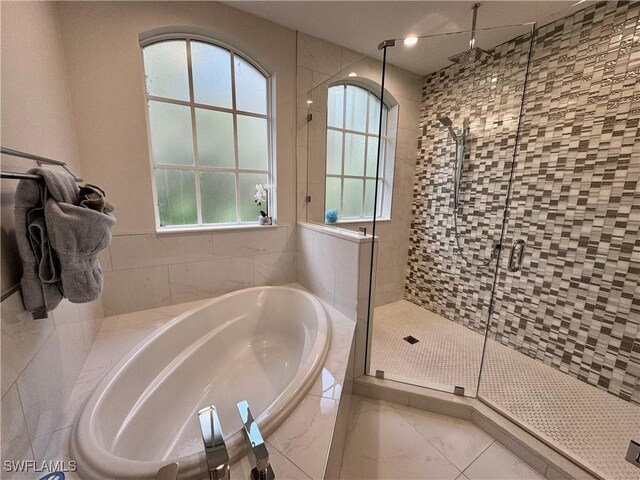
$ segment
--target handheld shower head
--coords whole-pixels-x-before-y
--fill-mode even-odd
[[[451,120],[448,116],[444,115],[446,116],[439,117],[438,120],[443,126],[448,127],[452,125],[452,121]]]
[[[438,120],[443,126],[447,128],[454,141],[458,141],[458,138],[452,127],[452,122],[450,118],[445,115],[440,117],[439,116]]]

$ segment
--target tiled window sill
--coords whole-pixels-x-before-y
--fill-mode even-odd
[[[271,229],[280,227],[276,224],[270,225],[248,224],[240,224],[236,225],[209,226],[195,227],[191,226],[187,227],[171,227],[157,228],[155,233],[160,234],[192,233],[207,232],[237,231]]]
[[[333,223],[326,222],[324,223],[326,226],[330,226],[344,224],[358,224],[373,223],[373,219],[346,219],[344,220],[339,220]],[[389,218],[376,218],[376,223],[386,222],[390,222],[392,220]]]

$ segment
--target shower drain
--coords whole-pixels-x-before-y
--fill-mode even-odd
[[[404,340],[410,344],[412,345],[418,343],[419,341],[418,339],[410,335],[403,338],[403,340]]]

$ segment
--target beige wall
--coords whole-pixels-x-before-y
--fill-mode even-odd
[[[2,71],[1,94],[1,130],[2,146],[62,160],[78,170],[76,139],[73,124],[70,99],[61,44],[55,14],[55,4],[8,2],[2,2],[0,9],[2,17],[1,67]],[[20,271],[13,233],[13,196],[17,180],[2,180],[2,293],[7,292],[19,279]],[[3,169],[11,171],[23,171],[36,166],[35,162],[2,156]]]
[[[116,207],[116,235],[155,232],[155,227],[145,112],[146,105],[139,37],[141,33],[160,28],[197,30],[238,48],[265,67],[273,76],[276,86],[277,191],[278,199],[277,219],[280,224],[292,225],[295,219],[294,109],[295,105],[295,32],[217,2],[62,2],[59,6],[62,37],[78,134],[79,154],[86,179],[103,187]]]
[[[299,32],[298,36],[297,89],[298,94],[297,109],[297,216],[299,221],[322,223],[324,219],[324,196],[326,160],[326,93],[328,84],[339,79],[349,79],[348,74],[353,71],[358,74],[357,79],[366,79],[381,84],[381,62],[375,58],[365,57],[351,50]],[[395,151],[391,220],[378,222],[376,233],[379,239],[375,299],[377,306],[402,299],[403,295],[408,252],[414,175],[418,151],[418,136],[422,81],[422,77],[389,64],[386,70],[385,89],[398,104],[398,116],[395,131],[395,144],[390,143],[389,148]],[[340,223],[339,227],[358,231],[358,226],[365,226],[371,234],[372,223]],[[313,103],[309,111],[306,101],[312,89]],[[306,116],[309,112],[313,114],[313,120],[307,125]],[[311,203],[304,202],[307,195],[311,196]]]
[[[89,304],[75,305],[65,300],[45,319],[35,320],[23,309],[20,291],[16,292],[1,303],[1,388],[2,424],[1,447],[3,460],[42,460],[47,446],[68,432],[69,419],[64,413],[65,406],[101,322],[102,308],[100,300]],[[3,146],[67,161],[75,171],[80,172],[63,51],[58,27],[55,4],[47,2],[1,2],[1,55],[1,129]],[[16,180],[2,180],[2,290],[7,292],[20,276],[19,261],[14,247],[13,212]],[[23,171],[35,166],[34,162],[2,156],[2,169]]]

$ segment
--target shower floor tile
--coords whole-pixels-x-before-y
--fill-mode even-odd
[[[493,340],[488,340],[485,363],[479,397],[537,436],[604,478],[621,479],[638,478],[638,471],[623,459],[630,439],[636,439],[640,433],[640,406],[629,403],[526,356]],[[464,386],[466,395],[473,396],[476,390],[483,345],[483,336],[407,301],[403,300],[375,308],[371,371],[384,370],[386,378],[452,392],[454,386]],[[420,340],[412,345],[402,339],[410,335]]]
[[[375,308],[371,371],[384,370],[385,378],[408,383],[415,383],[437,389],[453,392],[454,385],[464,387],[466,395],[475,396],[483,348],[482,337],[463,326],[450,321],[410,302],[403,300]],[[415,337],[419,342],[412,344],[403,339],[409,336]]]

